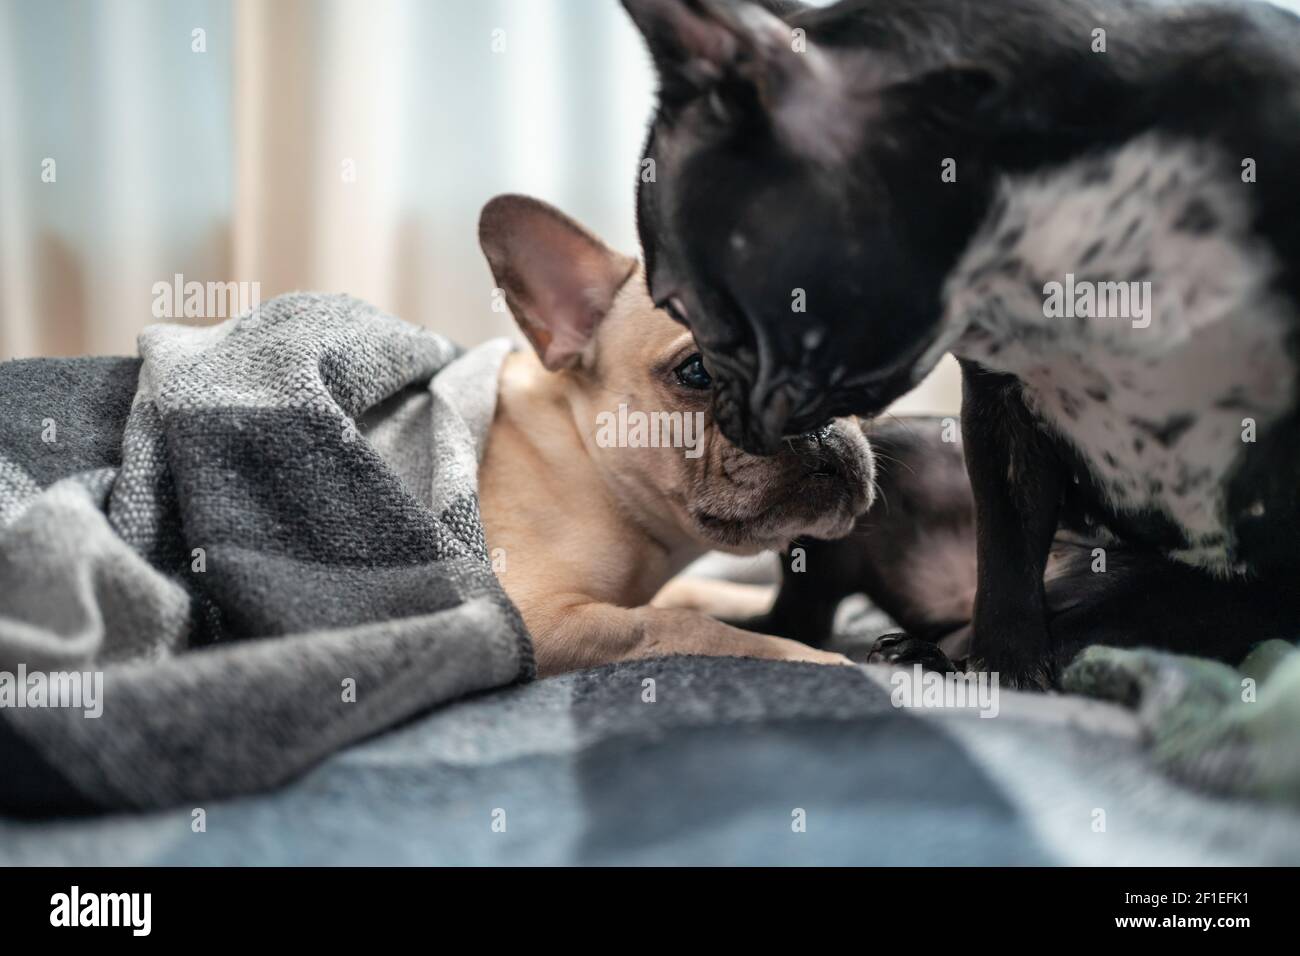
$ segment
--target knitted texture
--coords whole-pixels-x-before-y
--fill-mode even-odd
[[[33,814],[158,806],[256,790],[285,781],[331,752],[443,701],[532,675],[531,644],[488,562],[476,497],[477,461],[496,400],[496,375],[506,347],[497,342],[463,355],[450,341],[345,296],[294,294],[274,299],[249,315],[207,328],[157,325],[140,334],[140,359],[32,360],[0,364],[0,764],[17,770],[0,776],[0,808]],[[20,669],[102,679],[102,714],[3,697]],[[399,417],[408,425],[397,441],[388,420]]]

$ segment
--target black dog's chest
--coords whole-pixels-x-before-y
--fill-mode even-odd
[[[1022,380],[1024,402],[1062,443],[1062,456],[1074,479],[1067,495],[1092,517],[1121,536],[1157,546],[1179,560],[1228,574],[1237,562],[1234,527],[1239,517],[1230,509],[1229,484],[1245,457],[1254,452],[1260,436],[1289,406],[1290,384],[1295,375],[1279,343],[1264,335],[1249,343],[1242,330],[1226,328],[1207,331],[1202,339],[1159,361],[1107,354],[1082,355],[1074,349],[1048,350],[1013,342],[988,355],[986,350],[971,348],[972,356]],[[1244,503],[1247,511],[1259,506],[1252,501]]]
[[[962,315],[967,329],[951,349],[960,356],[1021,380],[1025,404],[1061,442],[1064,464],[1074,473],[1067,498],[1118,535],[1160,548],[1174,558],[1224,575],[1246,569],[1239,556],[1237,529],[1243,521],[1263,518],[1270,504],[1233,484],[1272,427],[1291,412],[1296,375],[1287,345],[1293,310],[1270,290],[1271,254],[1250,241],[1246,213],[1233,200],[1203,150],[1180,150],[1158,142],[1136,142],[1111,155],[1011,189],[998,220],[968,254],[949,285],[950,309]]]

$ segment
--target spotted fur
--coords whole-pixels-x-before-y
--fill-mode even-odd
[[[1277,264],[1272,251],[1251,235],[1251,184],[1241,182],[1233,160],[1203,143],[1175,142],[1149,133],[1113,151],[1083,158],[1055,171],[1004,180],[989,218],[946,285],[946,313],[957,354],[1021,379],[1028,406],[1074,449],[1102,498],[1101,514],[1160,514],[1174,524],[1183,541],[1165,550],[1174,558],[1224,576],[1248,570],[1234,555],[1233,515],[1227,512],[1227,480],[1251,445],[1243,440],[1244,422],[1254,420],[1256,435],[1289,411],[1297,373],[1283,343],[1294,316],[1290,303],[1275,291]],[[1141,328],[1125,317],[1048,317],[1044,308],[1046,284],[1063,281],[1068,272],[1081,280],[1151,282],[1150,325]]]

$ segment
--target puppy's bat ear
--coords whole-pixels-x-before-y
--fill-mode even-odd
[[[495,278],[517,322],[547,369],[554,371],[579,365],[588,351],[594,331],[611,307],[616,294],[636,268],[636,260],[615,252],[574,221],[546,203],[525,196],[505,195],[493,198],[482,210],[479,227],[480,243]]]

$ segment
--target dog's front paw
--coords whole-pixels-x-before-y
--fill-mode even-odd
[[[900,633],[881,636],[873,645],[863,651],[854,652],[849,655],[861,663],[882,663],[900,666],[919,664],[926,670],[942,673],[954,672],[958,669],[936,644]]]
[[[773,642],[772,646],[778,649],[774,656],[781,660],[794,661],[827,665],[850,666],[855,662],[843,654],[817,649],[796,641],[768,636],[767,640]]]

